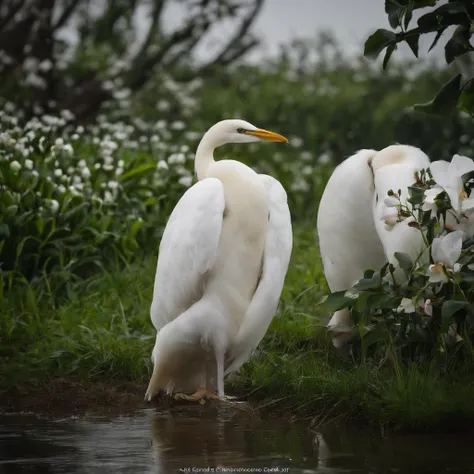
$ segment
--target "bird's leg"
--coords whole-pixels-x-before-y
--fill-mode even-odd
[[[219,399],[220,398],[224,398],[224,361],[225,357],[223,351],[216,351],[216,355],[217,377],[217,385],[218,391],[217,391]]]

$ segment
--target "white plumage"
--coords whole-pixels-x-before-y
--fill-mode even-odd
[[[224,375],[236,370],[246,361],[263,337],[275,313],[288,267],[292,246],[291,220],[285,191],[279,182],[270,176],[260,175],[242,163],[231,160],[214,161],[213,148],[230,142],[271,141],[288,141],[280,135],[260,129],[242,120],[224,120],[213,126],[203,137],[196,153],[195,168],[199,181],[184,194],[171,214],[161,241],[150,317],[158,332],[152,356],[154,370],[146,395],[148,401],[161,390],[192,400],[213,396],[213,391],[217,390],[219,398],[224,396]]]
[[[415,182],[414,171],[429,167],[431,161],[420,149],[405,145],[392,145],[380,151],[370,150],[362,150],[347,159],[335,169],[327,184],[321,200],[318,212],[317,225],[319,244],[325,275],[331,292],[346,290],[364,276],[363,272],[368,269],[377,270],[389,260],[396,268],[396,274],[400,281],[404,277],[394,256],[394,252],[404,252],[416,258],[423,247],[422,238],[419,231],[408,226],[406,222],[397,223],[393,229],[387,230],[383,218],[389,209],[384,201],[389,189],[402,191],[402,201],[409,197],[407,188]],[[329,330],[339,325],[351,326],[350,315],[347,309],[335,312],[328,325]],[[348,333],[333,331],[333,342],[336,347],[342,346],[348,339]]]

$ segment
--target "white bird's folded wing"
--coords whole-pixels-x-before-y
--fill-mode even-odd
[[[177,317],[199,299],[202,295],[206,272],[213,267],[216,257],[221,231],[225,204],[223,183],[215,178],[208,178],[198,182],[185,192],[171,214],[161,240],[154,286],[153,302],[151,308],[151,320],[158,331],[165,325]]]
[[[267,175],[260,175],[267,192],[269,208],[269,224],[266,239],[262,275],[253,298],[245,316],[231,350],[227,357],[225,374],[238,370],[243,363],[250,357],[251,353],[258,345],[264,336],[272,320],[277,309],[289,263],[293,244],[291,217],[287,201],[287,195],[279,181]]]

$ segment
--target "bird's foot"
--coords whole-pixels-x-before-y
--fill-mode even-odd
[[[173,395],[176,400],[199,401],[200,404],[204,404],[206,399],[207,401],[212,399],[221,401],[222,399],[216,393],[208,391],[207,389],[198,389],[194,394],[189,395],[182,393],[177,393]]]

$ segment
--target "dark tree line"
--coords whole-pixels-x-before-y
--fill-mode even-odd
[[[87,119],[94,116],[105,102],[113,98],[114,87],[105,87],[118,79],[121,87],[133,94],[139,91],[161,71],[176,71],[176,79],[182,81],[211,74],[217,67],[228,65],[240,58],[258,43],[249,30],[262,7],[264,0],[20,0],[0,0],[0,96],[21,104],[26,113],[56,109],[68,109],[79,119]],[[216,23],[232,19],[234,26],[214,57],[204,64],[195,64],[192,57],[196,47],[208,38],[211,29]],[[187,14],[180,25],[170,32],[166,24],[166,9],[171,4],[184,7]]]

